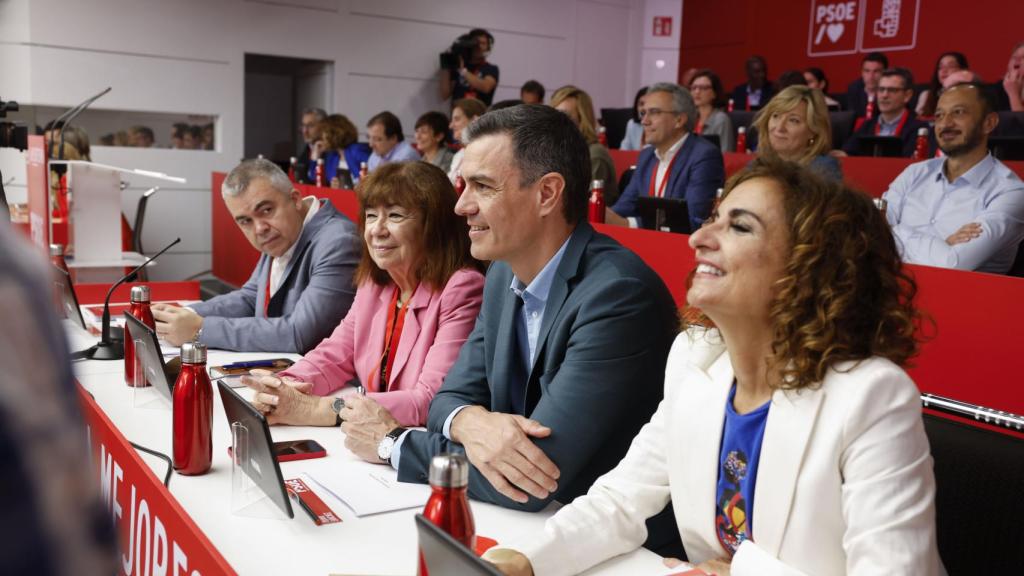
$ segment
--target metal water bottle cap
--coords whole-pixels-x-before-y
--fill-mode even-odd
[[[150,288],[147,286],[132,286],[130,294],[130,301],[135,302],[146,303],[150,302]]]
[[[920,137],[926,137],[928,134],[928,128],[926,127],[922,127],[918,129],[917,135]]]
[[[63,256],[64,252],[63,246],[60,244],[49,244],[49,253],[51,257],[58,256]]]
[[[201,343],[192,341],[194,342],[186,342],[182,344],[180,349],[181,359],[182,363],[197,364],[205,364],[207,360],[207,349],[205,345]]]
[[[885,211],[887,207],[887,200],[880,198],[873,198],[873,202],[875,206],[878,210]]]
[[[716,199],[721,199],[724,193],[724,188],[718,188],[715,195]]]
[[[741,134],[745,134],[746,132],[746,127],[742,126],[741,126],[737,128],[737,132]]]
[[[429,473],[429,482],[432,487],[461,488],[468,486],[469,468],[468,462],[464,455],[455,453],[443,453],[432,458]]]
[[[604,188],[604,181],[600,179],[595,179],[594,181],[593,179],[591,186],[591,190],[602,189]]]

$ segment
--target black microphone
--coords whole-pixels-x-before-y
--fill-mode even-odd
[[[59,122],[64,121],[63,125],[60,129],[61,131],[60,144],[57,151],[58,159],[63,160],[64,136],[64,127],[67,127],[73,119],[96,100],[112,90],[112,87],[108,87],[97,94],[87,99],[78,105],[70,109],[54,120],[52,125],[55,130]],[[52,149],[54,142],[50,142],[50,156],[54,155]]]
[[[181,241],[179,237],[112,285],[105,298],[102,320],[101,339],[96,345],[73,355],[74,359],[81,358],[99,360],[116,360],[123,359],[124,355],[123,340],[114,340],[110,335],[110,312],[109,303],[115,289],[122,284],[134,280],[140,270]]]

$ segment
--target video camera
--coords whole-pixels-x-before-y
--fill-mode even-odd
[[[488,38],[489,46],[493,47],[494,42],[494,38],[487,30],[480,28],[475,28],[469,32],[458,37],[452,44],[449,50],[440,54],[440,68],[454,71],[460,67],[460,58],[463,65],[467,65],[471,62],[474,50],[479,46],[478,37],[485,36]]]
[[[21,123],[0,121],[0,147],[9,147],[21,150],[27,149],[27,139],[28,133],[27,126]],[[6,118],[8,111],[14,112],[19,111],[19,103],[12,101],[5,102],[0,99],[0,119]]]

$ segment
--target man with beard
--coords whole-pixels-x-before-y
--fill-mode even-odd
[[[1012,265],[1019,246],[1024,238],[1024,183],[1007,167],[989,153],[986,140],[999,122],[990,98],[981,85],[974,83],[961,83],[948,88],[940,95],[935,114],[935,133],[939,146],[945,157],[912,164],[890,186],[883,197],[888,203],[887,216],[906,262],[942,267],[1005,274]]]

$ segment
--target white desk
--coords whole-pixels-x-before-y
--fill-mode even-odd
[[[317,527],[297,505],[293,520],[254,519],[231,514],[231,468],[227,450],[232,438],[218,393],[214,391],[213,470],[201,476],[172,475],[168,489],[236,572],[243,575],[278,574],[415,575],[418,550],[413,517],[417,509],[359,518],[338,501],[314,489],[342,519],[343,523]],[[137,408],[133,403],[132,390],[123,384],[123,361],[83,361],[75,364],[75,376],[116,426],[132,442],[171,455],[171,410],[165,399],[162,406]],[[552,512],[532,513],[513,511],[478,502],[471,502],[478,534],[501,541],[539,531]],[[667,572],[659,557],[643,548],[594,568],[586,574],[660,575]],[[328,458],[355,458],[344,446],[344,436],[338,428],[273,426],[274,440],[313,438],[327,448]],[[66,322],[73,350],[83,348],[96,340]],[[284,478],[296,478],[311,461],[281,463]],[[210,365],[255,356],[210,351]],[[160,479],[167,468],[159,459],[142,455]]]

